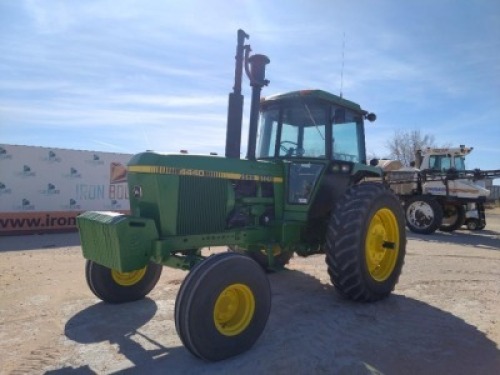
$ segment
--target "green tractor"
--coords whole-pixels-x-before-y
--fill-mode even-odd
[[[248,35],[238,30],[234,92],[230,93],[225,157],[146,152],[135,155],[128,164],[128,183],[131,215],[108,212],[85,212],[77,219],[86,266],[86,279],[90,289],[101,300],[111,303],[125,303],[143,298],[155,287],[164,265],[189,271],[179,290],[175,306],[175,325],[182,342],[193,355],[206,360],[217,361],[242,353],[254,344],[264,329],[270,312],[271,294],[266,272],[282,269],[294,254],[301,256],[324,253],[331,281],[340,295],[351,300],[369,302],[382,299],[390,294],[398,280],[404,261],[406,243],[404,218],[399,200],[382,182],[382,169],[366,164],[364,120],[374,121],[375,115],[365,111],[357,104],[321,90],[297,91],[260,99],[260,91],[268,82],[265,78],[265,67],[270,61],[265,55],[250,55],[250,46],[243,44]],[[241,124],[243,104],[241,81],[243,68],[249,78],[252,92],[247,158],[240,159]],[[226,245],[229,251],[203,257],[201,248]]]

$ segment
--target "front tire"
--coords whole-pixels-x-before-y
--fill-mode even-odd
[[[387,297],[393,290],[399,278],[404,261],[406,242],[404,223],[404,218],[399,200],[395,195],[381,184],[375,183],[364,183],[350,188],[335,206],[327,229],[326,240],[326,261],[331,280],[336,289],[343,297],[357,301],[375,301]]]
[[[443,211],[439,203],[432,196],[420,195],[418,196],[413,196],[405,202],[405,211],[406,225],[412,232],[420,234],[429,234],[433,233],[438,229],[442,222],[443,216]]]
[[[144,298],[154,287],[160,278],[163,266],[152,262],[141,269],[129,272],[121,272],[107,268],[90,260],[87,260],[85,270],[86,281],[90,289],[94,295],[105,302],[112,303],[122,303],[134,301]]]
[[[271,295],[270,286],[266,275],[259,265],[249,257],[234,253],[228,252],[213,255],[195,266],[184,280],[178,293],[175,305],[175,323],[177,332],[183,344],[192,354],[202,359],[210,361],[219,361],[240,354],[252,347],[264,330],[269,316],[271,304]]]

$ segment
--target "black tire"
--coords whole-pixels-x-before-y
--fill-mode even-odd
[[[445,204],[443,208],[443,217],[440,227],[439,225],[439,230],[446,232],[451,232],[456,230],[460,228],[464,224],[465,220],[465,209],[463,205],[459,204]]]
[[[429,234],[433,233],[438,229],[442,222],[443,215],[443,211],[438,201],[431,196],[422,195],[412,197],[405,202],[405,213],[406,225],[412,232],[420,234]]]
[[[100,298],[97,294],[92,285],[91,278],[91,274],[90,272],[91,266],[93,263],[92,261],[88,260],[87,260],[85,264],[85,276],[87,284],[89,288],[92,292],[95,295],[99,298]]]
[[[144,298],[154,287],[160,278],[163,267],[164,266],[151,262],[143,269],[130,272],[122,273],[115,271],[87,259],[85,273],[87,283],[90,289],[97,297],[105,302],[112,303],[122,303],[134,301]]]
[[[266,275],[259,265],[249,257],[230,252],[213,255],[195,266],[184,280],[178,293],[175,305],[175,323],[177,332],[183,344],[193,355],[208,361],[219,361],[240,354],[253,346],[265,328],[270,313],[271,301],[271,294],[269,282]]]
[[[475,231],[479,227],[479,223],[477,219],[475,219],[471,218],[466,220],[465,224],[468,230]]]
[[[293,252],[288,252],[282,251],[277,245],[274,257],[273,263],[272,267],[269,263],[267,254],[265,250],[257,251],[248,251],[238,246],[229,246],[227,250],[237,253],[249,256],[254,260],[267,272],[272,272],[283,269],[293,256]]]
[[[465,225],[466,225],[468,230],[475,231],[481,230],[485,228],[485,225],[481,225],[479,220],[474,218],[470,218],[466,220]]]
[[[329,275],[333,284],[340,295],[351,300],[368,302],[379,300],[386,297],[391,293],[398,281],[403,266],[406,246],[406,238],[404,222],[404,217],[399,200],[392,192],[379,183],[365,183],[351,187],[347,190],[343,198],[339,199],[335,206],[327,229],[325,249]]]

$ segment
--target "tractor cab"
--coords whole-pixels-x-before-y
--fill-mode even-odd
[[[375,118],[374,114],[368,114],[357,104],[321,90],[302,90],[268,97],[261,101],[261,110],[258,146],[256,152],[256,159],[301,159],[338,160],[366,164],[365,143],[363,119],[368,117],[372,122]]]
[[[301,210],[296,205],[309,205],[314,199],[315,203],[307,215],[325,215],[325,209],[330,209],[336,195],[340,195],[351,181],[352,172],[366,163],[364,125],[364,118],[374,121],[375,115],[362,110],[358,104],[321,90],[302,90],[272,96],[262,99],[260,105],[260,119],[256,159],[280,161],[285,165],[285,177],[287,181],[287,210]]]

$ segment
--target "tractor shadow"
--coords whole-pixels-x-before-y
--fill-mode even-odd
[[[160,328],[148,331],[140,328],[148,323],[159,312],[156,303],[149,299],[123,305],[110,305],[99,303],[76,314],[66,324],[65,333],[68,338],[82,344],[105,342],[118,346],[120,352],[130,363],[121,364],[122,370],[113,373],[126,374],[146,373],[151,374],[257,374],[416,374],[439,373],[468,374],[474,373],[493,374],[500,366],[500,352],[494,343],[475,327],[448,312],[411,298],[395,294],[382,301],[369,304],[346,301],[337,294],[333,287],[304,272],[296,270],[287,270],[269,275],[273,296],[271,313],[266,329],[253,348],[243,354],[221,362],[209,363],[197,359],[177,342],[165,340],[165,336],[175,334],[175,328],[162,322]],[[162,342],[172,343],[170,347]]]
[[[143,331],[145,325],[152,321],[158,311],[157,303],[149,298],[138,301],[122,304],[109,304],[100,302],[79,312],[68,320],[65,326],[64,334],[69,339],[80,344],[93,344],[105,342],[118,347],[118,353],[123,355],[137,369],[147,369],[155,359],[164,355],[175,357],[176,353],[183,352],[183,348],[177,347],[169,348],[154,339],[152,335]],[[66,368],[51,372],[57,374],[58,372],[76,374],[82,373],[89,374],[96,373],[87,367],[84,369],[80,368],[76,369]]]
[[[272,357],[269,362],[278,364],[270,368],[271,372],[280,372],[286,358],[286,369],[297,369],[296,373],[341,374],[417,374],[440,373],[467,374],[475,373],[494,374],[500,365],[500,353],[495,342],[487,338],[483,332],[454,315],[418,300],[393,293],[388,299],[373,303],[359,303],[348,301],[339,296],[330,283],[322,283],[317,279],[301,271],[289,271],[278,275],[271,275],[273,290],[273,311],[263,340],[269,340],[267,349],[262,345],[250,354],[255,359],[272,349]]]

